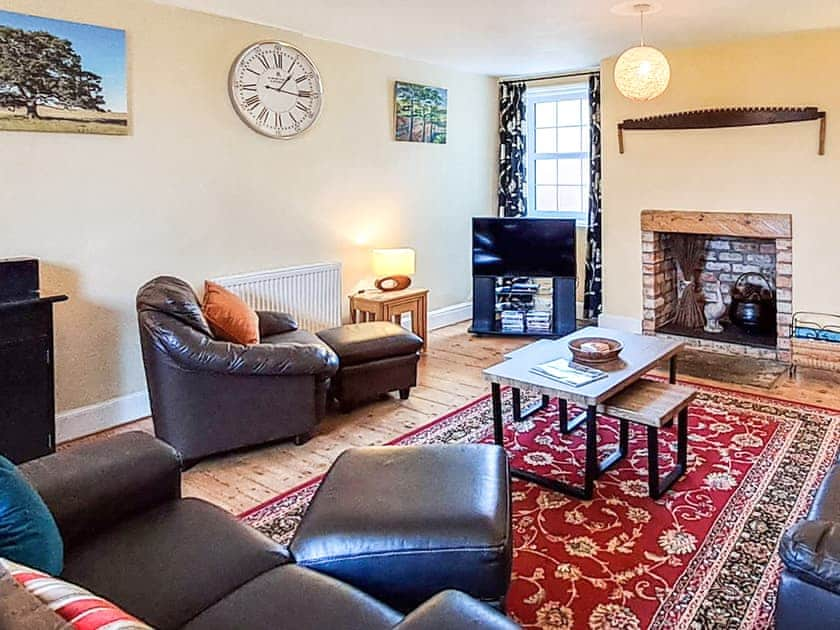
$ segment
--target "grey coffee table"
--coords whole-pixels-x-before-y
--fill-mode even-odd
[[[503,385],[512,387],[513,421],[519,421],[545,408],[552,397],[559,399],[559,423],[561,432],[567,434],[584,424],[586,431],[586,449],[583,487],[576,486],[525,470],[512,468],[512,475],[554,490],[585,500],[592,499],[595,479],[621,459],[627,452],[629,430],[626,422],[620,422],[619,449],[602,462],[598,462],[597,445],[597,407],[642,377],[661,361],[670,360],[670,382],[676,382],[676,357],[683,347],[683,342],[598,327],[586,327],[557,340],[542,340],[506,355],[506,360],[484,370],[484,378],[491,383],[495,443],[503,446],[503,427],[501,389]],[[608,337],[620,341],[624,347],[618,359],[614,362],[595,366],[607,372],[608,376],[581,387],[569,386],[531,372],[531,368],[541,363],[560,358],[571,358],[568,341],[575,338],[590,336]],[[542,394],[540,402],[525,410],[521,406],[521,387]],[[585,411],[571,421],[568,417],[568,402],[585,407]]]

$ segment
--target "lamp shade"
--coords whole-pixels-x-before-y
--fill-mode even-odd
[[[642,102],[651,100],[662,94],[668,86],[670,79],[670,67],[666,57],[659,49],[649,46],[643,45],[628,49],[618,58],[614,70],[614,77],[616,85],[620,92],[629,99]]]
[[[401,275],[408,276],[415,273],[415,251],[410,248],[396,248],[392,249],[373,249],[373,271],[376,276],[392,276]]]

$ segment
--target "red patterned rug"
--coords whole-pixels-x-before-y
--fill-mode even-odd
[[[631,430],[630,455],[596,482],[596,498],[585,503],[519,480],[513,484],[514,572],[508,599],[508,613],[525,628],[613,630],[695,628],[762,628],[771,627],[779,565],[775,551],[782,532],[806,512],[815,491],[831,462],[836,459],[840,442],[840,412],[703,387],[690,413],[689,470],[661,500],[653,501],[647,495],[646,444],[643,429]],[[537,416],[506,428],[506,446],[514,464],[575,482],[584,457],[583,429],[563,437],[555,427],[556,403]],[[414,444],[493,441],[489,400],[484,397],[392,442],[396,444]],[[320,480],[315,479],[242,515],[240,519],[284,544],[290,539]],[[613,420],[600,420],[599,443],[604,456],[617,444],[617,425]],[[661,432],[661,470],[669,471],[675,456],[675,436],[668,430]]]

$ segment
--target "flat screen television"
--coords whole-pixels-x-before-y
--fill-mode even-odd
[[[478,218],[473,218],[473,276],[524,276],[547,277],[557,276],[576,277],[576,227],[574,219],[494,218]]]

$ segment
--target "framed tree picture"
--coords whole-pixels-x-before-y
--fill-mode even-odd
[[[447,118],[448,96],[446,89],[396,81],[395,86],[395,140],[402,141],[441,144],[447,144]]]
[[[117,135],[129,134],[129,116],[127,98],[125,31],[97,26],[33,16],[0,10],[0,130],[87,133]]]

